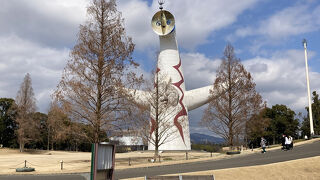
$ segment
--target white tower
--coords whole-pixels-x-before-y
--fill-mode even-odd
[[[177,101],[173,115],[168,115],[169,120],[172,124],[168,127],[172,128],[168,132],[173,138],[160,146],[159,150],[191,150],[188,115],[188,111],[192,110],[205,104],[209,101],[210,94],[209,92],[212,86],[209,86],[189,91],[185,91],[185,84],[178,47],[176,39],[175,20],[172,14],[162,8],[163,2],[159,2],[160,6],[160,10],[153,17],[151,23],[153,29],[156,34],[159,35],[160,45],[160,51],[157,64],[157,73],[158,79],[166,81],[170,79],[177,95],[169,98],[178,98],[169,100],[172,101]],[[155,123],[151,112],[151,133],[154,137]],[[149,142],[148,149],[153,151],[155,148],[153,144]],[[159,127],[162,128],[169,128],[167,127]]]

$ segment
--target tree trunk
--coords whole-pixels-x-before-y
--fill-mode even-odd
[[[20,152],[24,152],[24,144],[22,140],[20,140],[19,144],[19,148]]]
[[[229,125],[229,129],[228,140],[229,142],[228,143],[231,149],[233,149],[233,144],[234,146],[233,141],[233,129],[231,125]]]
[[[155,148],[155,152],[154,156],[155,162],[156,160],[159,155],[158,145],[156,145]]]
[[[276,139],[274,135],[273,138],[273,144],[276,144]]]
[[[50,129],[48,127],[48,133],[47,142],[48,140],[47,145],[47,149],[49,152],[50,148]]]
[[[157,158],[159,153],[158,154],[159,149],[158,151],[159,145],[159,127],[160,129],[159,122],[159,97],[160,99],[159,94],[159,82],[158,73],[157,71],[156,80],[156,84],[157,82],[156,87],[156,121],[155,138],[155,152],[154,156],[155,162]]]

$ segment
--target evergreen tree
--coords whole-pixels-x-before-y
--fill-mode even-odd
[[[15,131],[17,128],[16,118],[17,112],[16,106],[14,100],[10,98],[0,98],[0,144],[1,144],[5,147],[15,147],[16,145],[16,136]]]
[[[298,137],[299,123],[298,119],[294,116],[296,115],[294,111],[289,108],[285,105],[281,105],[277,104],[273,106],[272,105],[272,109],[268,108],[266,112],[265,117],[270,119],[270,125],[267,129],[267,130],[270,134],[269,139],[271,140],[272,138],[273,143],[279,143],[283,134],[288,135],[295,137]]]
[[[320,104],[319,93],[318,95],[316,91],[313,91],[312,96],[313,94],[312,101],[312,111],[313,119],[314,131],[316,135],[319,135],[320,133]],[[307,117],[305,117],[301,127],[302,133],[304,135],[310,136],[310,128],[309,111],[309,107],[304,108],[307,110]]]

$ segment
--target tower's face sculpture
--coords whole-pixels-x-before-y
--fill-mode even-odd
[[[167,35],[173,31],[175,26],[175,21],[173,16],[170,12],[163,10],[159,11],[153,16],[151,23],[151,25],[155,33],[161,36]]]

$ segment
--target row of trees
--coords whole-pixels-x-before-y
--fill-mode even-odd
[[[296,115],[297,114],[285,105],[276,104],[270,108],[266,107],[262,109],[259,113],[255,115],[247,122],[246,127],[246,135],[247,133],[246,140],[248,144],[255,145],[259,145],[261,136],[266,138],[270,144],[281,143],[281,139],[283,134],[291,136],[295,138],[299,138],[299,132],[300,128],[299,124],[299,120]]]
[[[19,148],[22,153],[25,147],[33,149],[45,149],[82,150],[86,151],[90,150],[90,144],[82,140],[85,140],[75,134],[80,130],[85,130],[87,125],[71,122],[64,112],[54,104],[51,104],[48,114],[38,112],[34,111],[26,111],[23,102],[27,102],[33,99],[33,93],[22,93],[27,82],[31,86],[31,80],[29,75],[26,76],[16,99],[18,100],[23,96],[24,101],[16,101],[10,98],[0,98],[0,144],[6,147]],[[32,88],[30,88],[28,92],[32,92]],[[35,107],[34,103],[33,107]]]
[[[36,126],[31,126],[31,125],[24,127],[25,137],[29,138],[23,142],[28,148],[47,149],[79,150],[86,151],[90,150],[90,143],[82,136],[77,136],[85,132],[89,137],[90,135],[88,126],[80,123],[72,122],[67,116],[56,104],[52,104],[48,115],[43,113],[37,112],[30,113],[29,124],[33,124]],[[255,146],[259,145],[260,137],[263,136],[270,142],[275,143],[280,143],[280,138],[282,134],[285,134],[293,136],[297,138],[299,129],[301,132],[301,136],[309,135],[309,120],[306,116],[300,127],[299,125],[299,121],[296,117],[296,113],[286,106],[277,104],[270,108],[264,107],[260,113],[253,116],[246,122],[244,140],[248,143]],[[0,98],[0,143],[6,147],[18,147],[20,140],[18,136],[19,123],[17,119],[18,115],[18,110],[14,100],[9,98]],[[141,137],[147,138],[149,131],[147,130],[149,123],[147,110],[143,113],[137,111],[133,114],[131,114],[131,122],[140,123],[131,127],[141,128],[138,134]],[[320,109],[318,94],[313,91],[313,109]],[[315,131],[319,134],[319,118],[315,118],[320,114],[315,112],[314,124],[315,122]],[[234,145],[241,143],[239,139],[235,139]],[[146,117],[141,117],[142,114]],[[138,117],[140,120],[136,121]]]
[[[31,149],[49,149],[53,150],[57,149],[64,150],[73,150],[90,151],[91,144],[82,136],[78,136],[79,134],[88,133],[87,129],[88,129],[87,125],[71,121],[65,113],[56,104],[52,103],[48,114],[37,112],[23,113],[14,99],[8,98],[0,98],[0,142],[4,147],[19,148],[21,152],[26,148]],[[20,112],[24,114],[26,118],[21,120]]]

